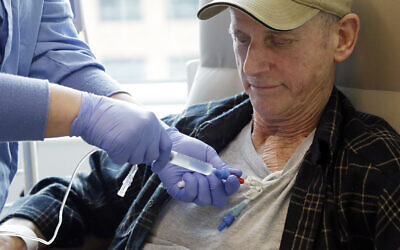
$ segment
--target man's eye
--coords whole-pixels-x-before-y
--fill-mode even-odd
[[[278,40],[274,40],[274,44],[278,46],[283,46],[288,45],[292,43],[292,40],[286,39],[276,39]]]
[[[241,36],[233,36],[234,43],[235,42],[242,44],[245,44],[249,42],[249,38]]]
[[[294,40],[292,39],[282,38],[276,37],[272,37],[268,39],[267,40],[267,44],[277,47],[283,47],[288,46],[294,42]]]
[[[244,44],[248,43],[248,39],[237,39],[238,42],[242,44]]]

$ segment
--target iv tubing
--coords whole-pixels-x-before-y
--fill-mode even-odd
[[[83,157],[81,158],[76,167],[70,180],[67,190],[65,194],[60,208],[59,215],[59,220],[52,238],[48,241],[46,241],[40,238],[36,237],[27,236],[17,233],[2,231],[1,230],[0,235],[14,236],[40,242],[41,243],[47,245],[49,245],[53,243],[58,233],[60,227],[62,223],[62,214],[70,191],[72,187],[72,182],[76,175],[78,170],[81,166],[84,160],[90,155],[98,149],[94,149],[89,152]]]

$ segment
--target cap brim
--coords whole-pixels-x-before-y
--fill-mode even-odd
[[[316,15],[319,11],[318,9],[312,8],[295,2],[291,0],[233,0],[219,1],[217,0],[207,4],[200,8],[197,14],[198,18],[202,20],[206,20],[218,14],[227,8],[230,7],[236,8],[246,13],[267,27],[279,30],[292,30],[302,25]]]

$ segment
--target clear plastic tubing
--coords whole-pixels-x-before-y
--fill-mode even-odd
[[[187,169],[193,171],[200,173],[204,175],[209,175],[213,173],[215,169],[211,164],[197,159],[186,155],[184,155],[174,151],[171,151],[171,157],[169,162],[173,164]]]

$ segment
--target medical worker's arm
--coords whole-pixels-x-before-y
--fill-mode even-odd
[[[44,0],[42,14],[36,44],[30,69],[29,76],[34,78],[47,79],[51,82],[56,83],[72,88],[99,95],[110,96],[117,93],[123,92],[119,84],[104,72],[103,66],[98,62],[88,46],[78,38],[78,34],[72,21],[73,14],[69,4],[69,0]]]
[[[171,144],[167,134],[154,114],[136,105],[78,91],[41,80],[4,74],[0,75],[0,116],[4,118],[0,124],[0,141],[42,140],[46,137],[65,136],[69,135],[80,136],[89,143],[107,151],[115,162],[122,163],[128,161],[132,163],[149,163],[163,155],[164,164],[168,161]]]
[[[88,143],[94,145],[107,151],[113,161],[120,164],[127,162],[134,164],[141,163],[151,164],[155,160],[159,159],[162,160],[161,164],[166,164],[168,160],[171,146],[171,142],[166,132],[154,114],[137,105],[125,101],[113,100],[109,98],[81,92],[56,85],[50,85],[50,100],[49,117],[46,132],[47,137],[67,135],[76,136],[80,136]],[[67,101],[70,105],[64,105]]]
[[[48,112],[49,90],[49,83],[45,80],[40,80],[0,73],[0,115],[2,122],[0,122],[0,141],[42,140],[44,139]]]
[[[57,83],[61,85],[99,95],[106,96],[118,99],[123,99],[130,102],[137,103],[134,99],[126,93],[116,81],[104,72],[104,68],[96,59],[87,44],[80,40],[72,20],[73,16],[68,0],[63,0],[53,1],[45,0],[43,4],[43,9],[33,58],[29,73],[29,76],[42,79],[47,79],[51,82]]]

